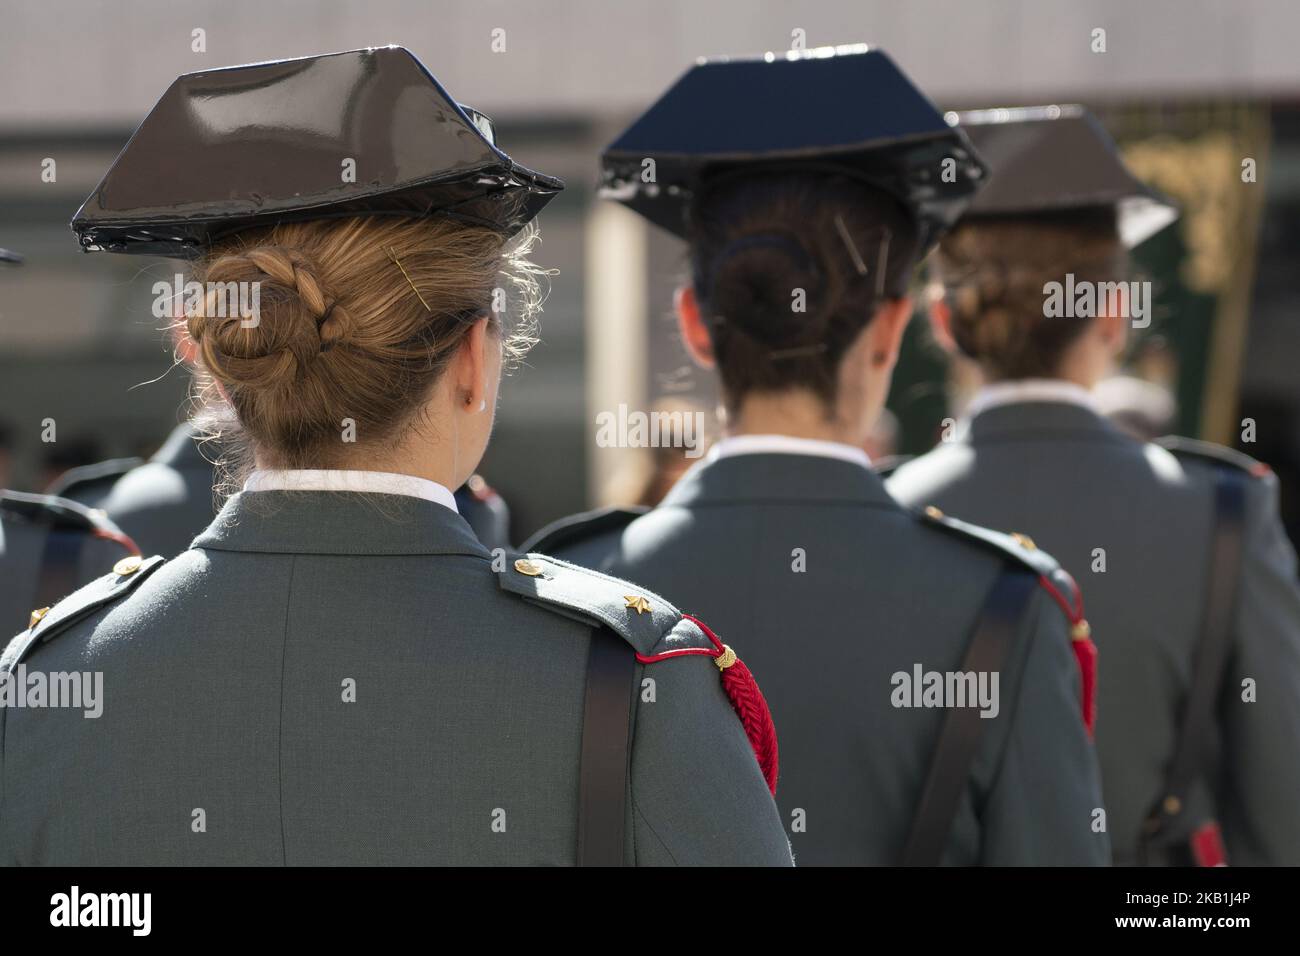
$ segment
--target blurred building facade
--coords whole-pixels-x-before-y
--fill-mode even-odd
[[[1279,0],[1237,2],[1012,0],[974,4],[955,0],[754,0],[632,2],[488,0],[473,3],[420,0],[130,3],[8,0],[0,58],[0,245],[25,253],[27,266],[0,272],[0,425],[13,445],[11,485],[38,488],[51,450],[41,439],[43,421],[56,422],[58,439],[106,458],[150,451],[186,408],[187,382],[151,309],[153,284],[179,271],[172,261],[80,254],[66,223],[166,85],[180,72],[392,42],[410,47],[454,94],[495,118],[501,143],[524,163],[564,177],[570,188],[544,212],[537,261],[555,270],[536,351],[504,388],[499,426],[483,471],[512,504],[517,539],[554,517],[606,499],[643,451],[597,447],[595,415],[623,404],[642,409],[667,396],[714,404],[708,378],[693,371],[675,338],[670,296],[686,269],[680,244],[594,197],[598,149],[696,57],[861,42],[882,46],[945,108],[1079,101],[1099,111],[1140,173],[1184,202],[1184,225],[1143,261],[1163,295],[1156,332],[1175,347],[1181,430],[1233,442],[1242,416],[1257,419],[1257,445],[1245,449],[1274,463],[1293,484],[1300,476],[1300,332],[1295,324],[1300,217],[1300,5]],[[945,404],[942,373],[917,324],[892,405],[903,424],[902,444],[918,451]],[[1257,183],[1243,183],[1238,173],[1245,156],[1257,161]]]

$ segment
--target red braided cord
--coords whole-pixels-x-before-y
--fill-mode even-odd
[[[740,719],[770,791],[775,797],[779,772],[778,745],[776,731],[769,708],[752,674],[743,662],[737,658],[734,663],[721,671],[724,689],[735,711]]]
[[[1089,636],[1075,636],[1073,629],[1086,624],[1083,614],[1083,597],[1076,584],[1074,590],[1078,607],[1072,607],[1066,598],[1046,576],[1040,576],[1039,581],[1065,613],[1072,629],[1071,644],[1081,676],[1082,694],[1082,713],[1085,726],[1090,737],[1094,734],[1096,707],[1096,693],[1097,647]]]
[[[142,552],[138,545],[128,535],[120,531],[110,531],[106,529],[96,528],[92,536],[105,540],[111,541],[123,547],[130,555],[140,556]]]
[[[741,722],[770,791],[775,796],[779,772],[778,742],[775,726],[767,703],[752,674],[738,656],[733,663],[722,669],[722,681],[725,692]],[[714,645],[715,652],[706,652],[716,659],[724,655],[726,647],[711,629],[701,621],[689,615],[682,615],[686,619],[692,621]]]

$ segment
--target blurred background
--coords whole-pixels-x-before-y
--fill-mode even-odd
[[[1167,430],[1233,445],[1271,464],[1283,479],[1283,510],[1294,540],[1300,530],[1300,262],[1300,5],[1292,0],[905,0],[656,0],[652,3],[605,0],[280,0],[270,3],[248,0],[5,0],[0,20],[0,244],[23,253],[27,265],[0,271],[0,486],[41,491],[66,468],[107,458],[150,454],[186,412],[187,378],[151,310],[153,282],[171,280],[180,263],[80,252],[67,224],[151,106],[176,75],[209,68],[391,43],[409,47],[456,97],[494,117],[500,144],[520,162],[566,179],[569,188],[542,214],[538,262],[556,270],[542,321],[542,343],[505,387],[496,436],[481,471],[511,505],[515,541],[556,517],[598,504],[643,498],[653,470],[681,465],[650,450],[597,447],[596,414],[619,408],[700,408],[712,422],[715,397],[708,375],[693,369],[676,339],[670,299],[685,270],[682,244],[594,195],[599,150],[698,57],[863,42],[884,48],[943,109],[1081,102],[1101,116],[1137,173],[1181,203],[1183,219],[1140,250],[1139,266],[1157,292],[1153,323],[1136,339],[1125,372],[1153,387],[1116,387],[1113,401],[1167,422]],[[922,452],[935,441],[943,419],[959,409],[967,373],[948,366],[920,320],[912,324],[891,399],[894,420],[873,441],[873,455]],[[58,442],[42,442],[42,420],[57,421]],[[1254,442],[1242,443],[1243,418],[1255,421]],[[1246,159],[1254,160],[1255,181],[1242,181]],[[1105,31],[1105,53],[1093,52],[1098,29]]]

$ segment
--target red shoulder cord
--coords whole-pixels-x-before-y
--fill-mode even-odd
[[[1071,625],[1071,642],[1082,679],[1082,704],[1083,718],[1089,737],[1093,736],[1095,726],[1097,649],[1091,638],[1090,626],[1084,617],[1082,594],[1070,575],[1062,569],[1061,573],[1069,581],[1075,600],[1074,606],[1049,579],[1046,575],[1040,576],[1039,581],[1061,608]]]
[[[114,542],[125,549],[129,555],[140,556],[141,551],[138,545],[126,534],[119,530],[111,530],[103,527],[94,529],[92,536],[98,538]]]
[[[636,654],[637,660],[644,665],[679,656],[698,655],[711,656],[721,672],[724,690],[744,729],[770,791],[775,796],[779,772],[778,743],[775,727],[768,705],[752,674],[729,646],[725,645],[707,625],[691,615],[682,615],[686,619],[692,621],[709,639],[714,648],[684,648],[653,655]]]

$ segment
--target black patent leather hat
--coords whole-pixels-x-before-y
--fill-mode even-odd
[[[11,250],[0,248],[0,263],[16,265],[21,265],[24,261],[23,256]]]
[[[703,60],[687,72],[608,147],[602,155],[602,195],[621,202],[671,233],[687,236],[690,204],[715,176],[767,168],[819,168],[853,175],[896,196],[917,220],[926,250],[954,223],[985,176],[985,167],[962,130],[951,127],[932,103],[883,51],[859,45],[777,54],[748,59]]]
[[[1116,208],[1119,234],[1126,247],[1134,247],[1178,219],[1178,209],[1170,200],[1136,178],[1125,165],[1114,142],[1091,112],[1078,105],[1056,105],[1024,108],[980,110],[958,113],[953,118],[991,167],[990,178],[966,210],[966,219],[1045,214],[1110,207]]]
[[[71,223],[84,250],[191,257],[225,234],[276,222],[356,215],[448,216],[515,234],[563,188],[563,181],[517,164],[495,145],[492,125],[484,115],[458,104],[411,52],[391,46],[205,71],[179,76],[155,105]]]

